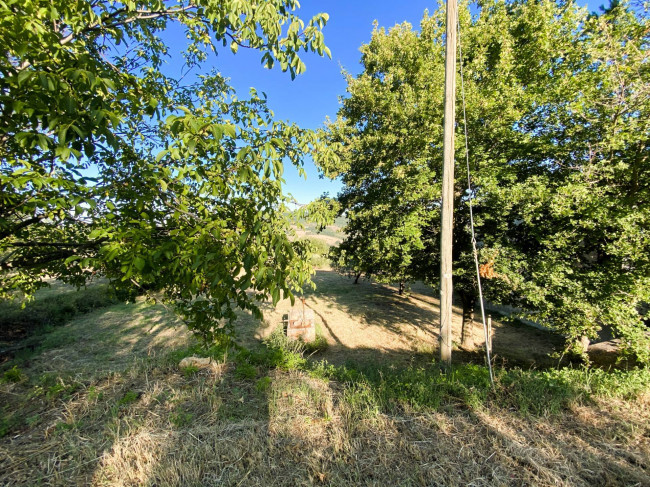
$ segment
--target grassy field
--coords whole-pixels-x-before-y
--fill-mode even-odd
[[[499,323],[503,339],[498,353],[510,367],[497,366],[494,390],[478,356],[456,355],[467,360],[444,375],[432,359],[435,336],[428,342],[437,301],[423,289],[415,289],[408,298],[400,298],[392,288],[365,282],[359,285],[325,270],[318,273],[318,289],[305,297],[308,305],[316,310],[323,343],[314,351],[287,342],[277,330],[288,303],[267,309],[263,324],[242,313],[238,322],[245,348],[224,343],[204,351],[165,308],[142,301],[124,305],[102,297],[95,307],[66,306],[65,324],[54,322],[29,338],[32,345],[18,351],[0,366],[0,485],[146,485],[150,486],[255,485],[448,485],[566,485],[650,485],[650,370],[605,372],[597,369],[567,368],[560,370],[511,367],[523,361],[506,353],[522,332]],[[23,321],[29,324],[49,300],[65,303],[83,302],[83,293],[103,293],[92,288],[78,293],[63,288],[44,292],[24,311]],[[213,357],[208,368],[179,368],[180,359],[190,355]]]

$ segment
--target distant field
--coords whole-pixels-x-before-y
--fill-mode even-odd
[[[303,220],[299,222],[302,228],[296,228],[297,234],[299,237],[312,236],[320,239],[331,245],[337,245],[346,237],[343,231],[348,220],[344,217],[339,217],[335,219],[334,224],[328,226],[322,230],[319,230],[316,224],[308,222]]]
[[[399,297],[393,288],[365,281],[358,285],[330,271],[319,271],[315,277],[318,289],[305,295],[307,305],[315,310],[318,327],[327,344],[311,351],[286,342],[277,331],[290,304],[284,300],[274,309],[267,305],[263,323],[242,312],[238,321],[243,348],[223,344],[202,351],[184,327],[164,308],[141,301],[131,304],[107,302],[93,310],[77,309],[64,324],[49,327],[31,340],[31,346],[5,358],[0,367],[0,485],[152,485],[160,486],[215,485],[244,486],[347,485],[544,486],[647,485],[650,468],[650,370],[608,373],[599,370],[571,369],[539,371],[557,340],[542,330],[496,323],[495,343],[497,357],[496,390],[490,388],[481,354],[455,354],[459,362],[447,375],[434,363],[437,301],[425,287],[415,287],[409,297]],[[188,355],[212,356],[215,362],[207,369],[179,369],[179,360]],[[84,295],[65,289],[42,292],[36,302],[65,294],[65,302],[75,303]]]

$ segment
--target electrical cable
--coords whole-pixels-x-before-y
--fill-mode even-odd
[[[494,379],[491,360],[488,333],[485,315],[485,311],[481,280],[476,238],[473,213],[473,204],[474,194],[472,188],[469,155],[467,124],[466,107],[463,70],[463,61],[461,39],[461,31],[460,18],[457,22],[459,55],[460,61],[461,92],[464,124],[464,135],[465,153],[469,198],[469,207],[471,234],[471,239],[475,264],[476,268],[478,289],[485,340],[485,346],[488,366],[491,386],[494,387]]]

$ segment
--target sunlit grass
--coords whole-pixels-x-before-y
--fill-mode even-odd
[[[495,390],[491,387],[485,366],[461,364],[445,371],[432,361],[404,366],[391,364],[381,357],[375,362],[348,360],[347,365],[333,365],[298,342],[289,342],[279,330],[250,348],[225,340],[205,349],[163,308],[140,301],[132,304],[114,304],[74,317],[65,325],[50,329],[30,356],[4,365],[0,388],[0,484],[31,485],[319,485],[555,485],[640,484],[647,479],[650,424],[650,371],[643,369],[612,372],[586,368],[554,370],[497,369]],[[187,356],[212,357],[209,367],[179,368],[180,361]],[[241,316],[246,326],[256,326],[249,315]]]

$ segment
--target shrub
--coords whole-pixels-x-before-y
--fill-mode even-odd
[[[305,343],[299,340],[290,340],[284,333],[282,327],[278,327],[265,341],[266,350],[263,354],[265,365],[290,370],[299,369],[304,367],[307,362],[303,355],[305,351]]]

